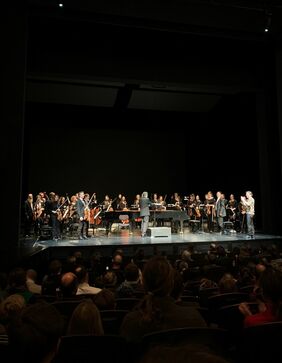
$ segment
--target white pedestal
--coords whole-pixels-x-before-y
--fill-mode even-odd
[[[153,237],[171,237],[171,228],[169,227],[149,227],[147,231],[148,236]]]

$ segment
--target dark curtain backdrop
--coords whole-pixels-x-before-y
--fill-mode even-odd
[[[167,196],[167,202],[175,190],[184,196],[192,192],[200,194],[202,199],[208,190],[225,192],[227,199],[230,193],[234,193],[237,199],[248,190],[253,190],[257,203],[257,224],[260,219],[258,163],[258,154],[254,100],[252,95],[225,96],[211,113],[198,113],[162,112],[139,110],[131,110],[121,111],[108,109],[63,105],[37,104],[27,104],[26,121],[24,166],[24,195],[31,191],[35,195],[40,191],[54,191],[62,195],[71,195],[81,190],[90,193],[96,192],[100,201],[107,193],[114,199],[118,193],[126,194],[129,203],[133,202],[134,195],[146,190],[151,194],[156,192]]]

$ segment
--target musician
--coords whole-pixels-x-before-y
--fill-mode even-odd
[[[254,227],[255,204],[255,200],[253,197],[253,193],[250,191],[246,191],[246,192],[245,196],[241,196],[241,200],[242,204],[246,207],[246,213],[247,233],[247,238],[254,239],[255,230]]]
[[[126,197],[124,196],[122,196],[120,201],[119,204],[119,210],[127,210],[127,204]]]
[[[41,235],[40,234],[42,224],[43,226],[44,220],[44,215],[45,203],[43,195],[43,193],[39,193],[36,198],[36,201],[34,207],[34,230],[37,236]]]
[[[220,233],[222,234],[224,231],[224,226],[223,221],[224,223],[224,217],[226,217],[226,209],[225,198],[223,194],[219,191],[216,194],[217,199],[215,205],[215,212],[218,228]]]
[[[234,194],[230,194],[229,201],[228,201],[226,209],[228,218],[229,221],[234,223],[237,221],[238,209],[238,203],[236,199],[235,198]],[[235,228],[235,225],[234,226]]]
[[[87,221],[83,218],[85,218],[85,213],[86,203],[84,199],[85,195],[83,191],[80,191],[78,194],[78,198],[76,204],[76,210],[79,220],[78,234],[80,240],[85,239],[87,239]]]
[[[109,208],[111,204],[111,201],[109,195],[105,195],[104,200],[102,204],[102,210],[104,211],[108,211]]]
[[[189,219],[194,219],[196,214],[195,212],[196,202],[195,195],[193,192],[191,195],[190,193],[187,203],[187,210],[188,216],[191,218]]]
[[[158,203],[158,195],[159,194],[155,193],[153,195],[153,203]]]
[[[182,202],[181,198],[177,192],[175,192],[172,197],[171,199],[171,203],[174,204],[175,208],[175,209],[182,210]]]
[[[142,218],[141,227],[141,236],[144,237],[146,236],[147,228],[148,230],[150,212],[149,207],[151,206],[151,202],[149,198],[148,197],[148,192],[144,191],[142,194],[140,201],[140,217]]]
[[[199,195],[197,195],[195,196],[195,200],[196,208],[195,206],[196,215],[196,219],[200,219],[202,215],[201,210],[202,212],[203,204],[201,200]]]
[[[53,240],[57,240],[61,238],[60,222],[58,219],[58,214],[60,213],[59,206],[59,195],[54,193],[50,195],[51,196],[48,207],[49,209],[51,223],[52,229],[52,236]]]
[[[205,195],[205,203],[204,201],[205,206],[205,210],[207,218],[208,230],[211,234],[213,231],[213,224],[214,212],[215,200],[211,191],[207,191],[209,192]]]
[[[134,208],[135,208],[139,209],[140,207],[140,198],[141,198],[140,194],[138,194],[135,196],[134,203]]]
[[[34,225],[34,211],[33,198],[33,194],[29,193],[24,203],[24,231],[25,237],[29,237],[32,234]]]
[[[123,194],[119,193],[117,198],[116,201],[116,210],[119,210],[120,209],[119,205],[122,198],[122,195]]]
[[[166,210],[166,202],[161,194],[158,199],[158,203],[160,204],[159,209],[162,210]]]

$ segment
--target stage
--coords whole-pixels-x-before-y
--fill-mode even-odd
[[[200,253],[207,251],[211,243],[218,243],[224,247],[227,251],[231,252],[234,247],[239,247],[246,244],[252,248],[259,249],[263,246],[266,247],[275,244],[282,247],[282,236],[272,235],[260,233],[256,233],[255,239],[248,239],[247,235],[234,232],[229,232],[225,234],[213,233],[208,233],[200,231],[194,233],[187,229],[184,229],[183,233],[173,233],[169,236],[155,237],[141,237],[140,230],[135,230],[131,232],[127,229],[122,229],[117,232],[106,234],[105,230],[101,229],[96,231],[86,239],[81,240],[76,237],[72,237],[56,240],[35,238],[24,239],[20,241],[21,254],[23,258],[28,258],[47,254],[49,258],[64,258],[75,250],[80,250],[86,255],[90,255],[98,251],[103,255],[110,255],[116,248],[122,248],[126,255],[133,255],[138,249],[142,248],[146,255],[151,255],[157,252],[169,255],[176,255],[189,246],[193,246],[195,251]]]

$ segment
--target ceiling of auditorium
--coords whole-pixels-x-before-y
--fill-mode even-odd
[[[165,33],[196,36],[205,39],[230,39],[255,43],[262,43],[271,42],[277,46],[282,42],[282,0],[129,0],[105,0],[101,1],[85,0],[28,0],[29,12],[33,19],[42,18],[55,20],[57,25],[61,23],[62,34],[65,23],[69,27],[71,22],[82,21],[91,25],[111,26],[131,29],[135,32],[144,30],[147,35],[159,33],[166,37]],[[188,111],[193,112],[205,112],[210,110],[218,103],[222,95],[236,93],[240,87],[235,84],[234,80],[229,84],[206,85],[192,81],[188,84],[173,84],[169,82],[139,82],[137,87],[131,85],[131,81],[122,79],[108,83],[111,78],[98,80],[90,77],[86,81],[82,79],[61,79],[51,79],[52,75],[29,74],[27,96],[30,101],[88,105],[106,107],[114,107],[120,102],[124,104],[129,108]],[[64,34],[72,35],[66,29]],[[192,70],[190,78],[194,78]],[[59,8],[59,2],[64,5]],[[243,79],[248,80],[248,74]]]
[[[264,34],[265,27],[269,26],[269,32],[274,35],[281,35],[282,29],[282,5],[281,0],[145,0],[141,1],[137,0],[124,0],[120,1],[112,0],[95,1],[91,0],[69,0],[65,1],[51,0],[28,0],[29,8],[35,11],[44,11],[44,13],[50,15],[56,12],[56,16],[82,18],[98,22],[117,24],[134,27],[142,27],[167,31],[173,31],[193,33],[216,36],[231,37],[259,37]],[[58,5],[61,2],[64,6],[60,8]]]

